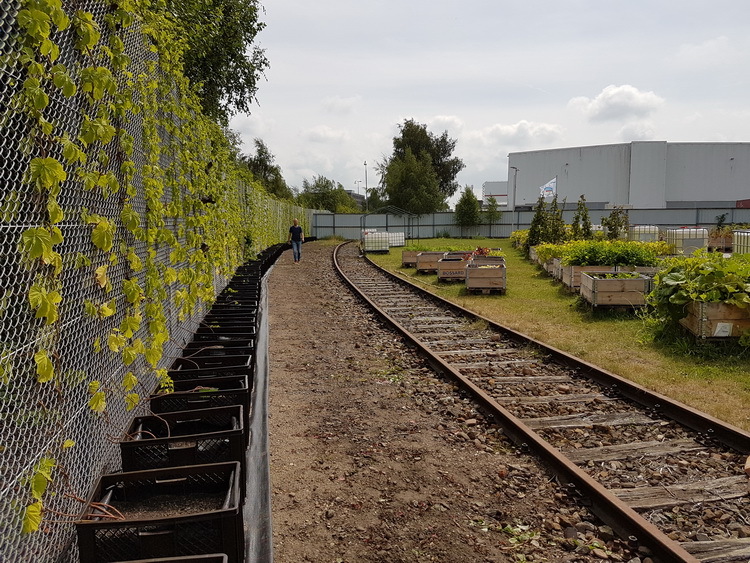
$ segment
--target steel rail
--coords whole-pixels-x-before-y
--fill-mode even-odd
[[[619,536],[648,547],[662,563],[696,563],[700,561],[672,540],[553,447],[480,388],[439,357],[436,353],[374,302],[346,275],[338,259],[338,252],[345,242],[335,248],[333,255],[334,267],[343,281],[377,313],[421,351],[433,369],[452,378],[490,412],[507,435],[522,451],[535,454],[547,464],[562,483],[603,521],[611,527]],[[736,442],[750,445],[750,435],[734,427],[726,432],[717,431],[724,423],[661,395],[654,394],[646,389],[588,363],[447,301],[371,263],[395,282],[404,283],[466,317],[484,320],[491,326],[517,342],[531,344],[550,354],[566,365],[583,369],[585,375],[595,380],[616,383],[619,391],[641,404],[668,405],[660,410],[662,415],[672,411],[688,416],[698,416],[707,429],[712,427],[718,436],[729,436]]]

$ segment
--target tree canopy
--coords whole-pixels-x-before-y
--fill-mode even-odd
[[[502,211],[499,207],[496,197],[487,197],[487,204],[486,208],[483,212],[484,219],[490,226],[490,237],[492,232],[492,226],[500,220],[502,216]]]
[[[294,199],[294,194],[287,184],[282,175],[281,168],[275,162],[275,157],[261,139],[257,138],[254,141],[256,151],[254,155],[241,155],[239,158],[239,164],[252,172],[254,180],[258,181],[268,193],[280,199],[289,200]]]
[[[322,209],[337,213],[355,213],[360,212],[360,208],[358,204],[344,188],[341,184],[333,181],[322,176],[316,176],[311,182],[307,179],[303,179],[303,190],[297,197],[297,203],[304,207],[314,209]]]
[[[466,185],[455,207],[454,222],[461,227],[462,233],[465,228],[475,227],[480,224],[481,220],[480,207],[471,187]]]
[[[187,46],[183,59],[184,73],[196,87],[205,114],[221,123],[226,123],[231,115],[238,112],[248,112],[257,92],[258,81],[269,64],[264,51],[253,44],[257,35],[266,25],[259,21],[259,12],[262,8],[257,0],[167,0],[167,10],[182,29]]]
[[[400,135],[393,138],[393,154],[382,167],[387,169],[393,161],[405,159],[408,150],[419,160],[424,161],[427,156],[438,182],[438,189],[444,201],[456,193],[459,186],[455,179],[457,175],[465,166],[461,159],[451,156],[455,148],[457,141],[449,138],[446,130],[439,137],[428,131],[426,125],[417,123],[411,119],[406,119],[403,124],[399,125]],[[426,213],[430,211],[422,211]]]
[[[400,208],[408,212],[418,215],[436,212],[446,208],[445,199],[439,188],[439,182],[429,155],[423,151],[417,158],[410,148],[406,148],[403,158],[392,158],[386,168],[385,181],[385,191],[389,204]]]

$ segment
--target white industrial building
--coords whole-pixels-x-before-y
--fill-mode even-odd
[[[663,141],[635,141],[628,143],[543,150],[510,153],[507,189],[507,208],[520,210],[534,206],[539,198],[541,187],[555,179],[558,201],[567,200],[568,207],[575,205],[581,194],[585,195],[590,209],[605,209],[616,205],[634,209],[737,208],[750,207],[750,143],[670,143]]]

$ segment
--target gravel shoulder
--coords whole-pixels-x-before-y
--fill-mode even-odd
[[[305,243],[301,263],[294,264],[290,252],[285,252],[272,270],[269,283],[270,438],[274,558],[278,562],[378,562],[635,561],[649,561],[630,552],[584,508],[576,506],[556,482],[528,456],[519,457],[500,431],[455,392],[452,385],[437,377],[405,343],[382,326],[379,320],[345,288],[330,264],[333,247],[323,242]]]

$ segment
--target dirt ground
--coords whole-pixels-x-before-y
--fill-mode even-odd
[[[270,436],[274,553],[276,562],[376,562],[643,561],[612,539],[611,530],[571,502],[556,481],[527,456],[519,457],[501,432],[455,393],[452,385],[440,379],[347,290],[331,266],[331,245],[316,241],[304,245],[301,263],[293,263],[290,251],[284,253],[272,270],[269,283],[270,357]]]

